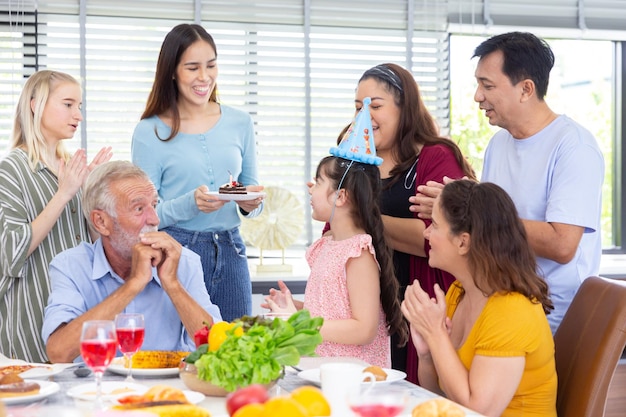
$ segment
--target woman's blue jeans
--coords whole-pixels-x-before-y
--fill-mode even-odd
[[[231,321],[244,315],[251,315],[252,305],[251,283],[246,253],[246,247],[237,228],[225,231],[201,232],[196,232],[174,227],[168,227],[163,229],[182,245],[200,255],[203,269],[205,285],[213,303],[220,307],[222,318],[226,321]]]

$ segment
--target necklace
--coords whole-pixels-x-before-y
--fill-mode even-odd
[[[411,173],[416,166],[417,163],[419,159],[419,155],[407,173],[405,177],[404,184],[405,189],[408,190],[413,188],[414,183],[416,179],[416,168],[414,172],[410,183],[408,185],[407,182],[409,181],[409,177]]]

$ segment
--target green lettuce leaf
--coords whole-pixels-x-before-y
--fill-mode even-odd
[[[209,352],[206,345],[201,346],[189,356],[188,362],[196,364],[199,378],[224,388],[229,392],[254,383],[267,384],[279,378],[283,372],[285,366],[296,366],[303,355],[309,356],[314,355],[316,347],[323,341],[319,330],[324,320],[320,317],[311,317],[308,310],[301,310],[293,314],[287,321],[277,318],[272,321],[263,320],[247,317],[241,319],[245,332],[239,337],[231,334],[216,351]]]

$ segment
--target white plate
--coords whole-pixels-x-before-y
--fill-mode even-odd
[[[316,356],[312,357],[308,356],[302,356],[297,366],[301,370],[306,370],[319,368],[323,364],[327,363],[346,362],[355,363],[363,366],[364,368],[370,365],[368,363],[359,358],[353,357],[347,357],[343,356],[339,357],[328,357]]]
[[[179,376],[179,367],[173,368],[149,368],[139,369],[133,368],[132,373],[132,377],[137,376],[154,377],[161,376],[159,377],[170,376]],[[123,362],[124,362],[124,358],[119,357],[114,359],[107,369],[107,370],[120,375],[126,376],[128,372],[128,368],[124,367]]]
[[[383,381],[376,381],[374,385],[382,385],[389,384],[396,381],[402,380],[406,378],[406,373],[401,371],[387,368],[382,368],[387,374],[387,379]],[[317,384],[321,384],[320,373],[320,368],[316,368],[302,371],[298,373],[299,377],[313,383]]]
[[[205,399],[205,395],[199,392],[197,392],[189,390],[182,390],[185,395],[188,401],[193,404],[197,404],[204,400]]]
[[[102,384],[102,401],[111,401],[123,395],[140,395],[144,393],[148,390],[147,386],[135,383],[129,383],[122,381],[104,381]],[[96,394],[96,387],[95,382],[73,387],[67,391],[67,395],[73,398],[87,401],[91,401],[95,400]]]
[[[78,363],[61,363],[49,365],[47,364],[38,364],[32,363],[32,365],[36,367],[21,373],[20,376],[25,379],[46,379],[51,376],[56,375],[60,373],[64,370],[70,368],[75,367],[79,365]]]
[[[197,392],[189,390],[182,390],[182,391],[187,399],[188,402],[192,404],[197,404],[204,400],[206,398],[204,394]],[[120,399],[128,395],[129,394],[123,394],[121,395],[115,396],[114,402],[119,404],[119,399]]]
[[[0,401],[7,405],[23,403],[37,401],[44,398],[56,393],[60,390],[59,384],[54,382],[48,381],[39,381],[37,382],[40,386],[40,391],[36,394],[14,397],[4,398],[0,399]]]
[[[3,356],[0,361],[0,369],[10,366],[24,366],[22,365],[32,366],[32,368],[19,374],[23,378],[46,378],[60,373],[65,369],[76,366],[79,364],[71,363],[48,364],[38,363],[31,363],[21,360],[11,360]]]
[[[206,193],[209,195],[219,196],[219,200],[230,201],[242,201],[253,200],[257,198],[266,196],[266,192],[254,192],[250,191],[245,194],[222,194],[217,191],[210,191]]]

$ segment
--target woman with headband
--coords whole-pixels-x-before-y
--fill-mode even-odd
[[[417,218],[416,213],[409,211],[409,198],[416,194],[417,186],[432,180],[442,182],[444,176],[455,179],[465,177],[475,179],[474,172],[454,142],[440,135],[435,121],[422,100],[417,83],[410,72],[395,64],[385,63],[366,70],[358,83],[355,96],[355,105],[357,113],[362,107],[365,97],[371,97],[370,109],[376,153],[384,160],[379,167],[382,180],[382,190],[380,202],[386,240],[392,248],[395,273],[400,285],[400,298],[404,294],[406,287],[417,280],[427,293],[434,298],[434,284],[446,291],[455,278],[451,274],[428,266],[429,245],[422,232],[430,225],[430,221]],[[399,347],[397,338],[392,337],[392,365],[394,369],[405,370],[410,381],[417,382],[417,356],[413,345],[410,341],[407,347]]]

